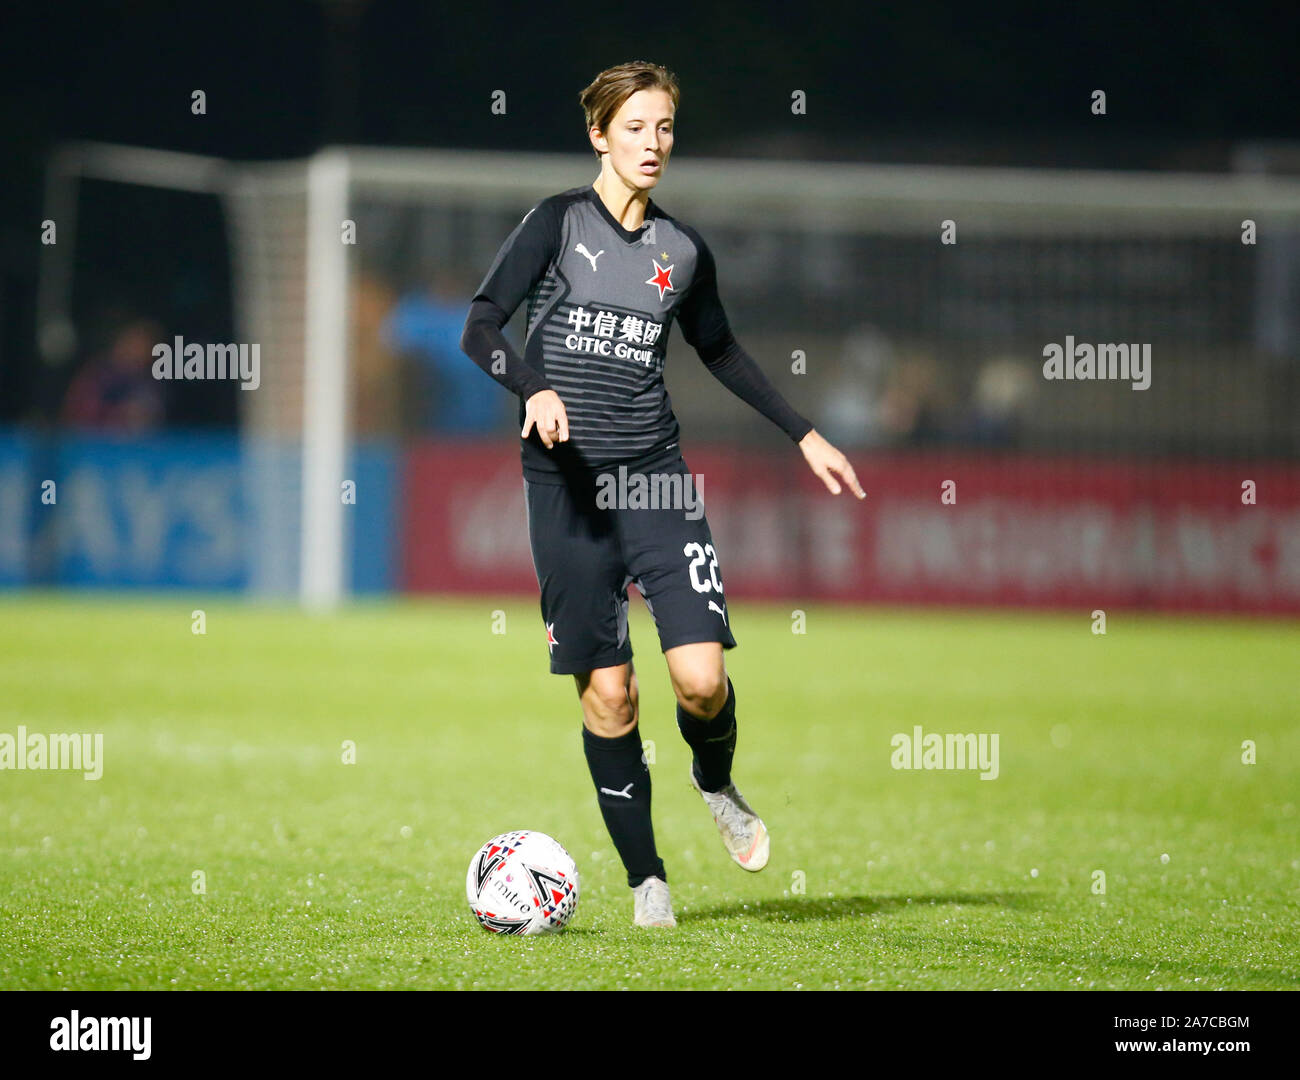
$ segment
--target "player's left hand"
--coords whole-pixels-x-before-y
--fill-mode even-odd
[[[832,494],[840,495],[841,487],[834,474],[840,477],[860,500],[867,496],[861,487],[854,471],[844,454],[826,440],[813,429],[800,441],[799,446],[812,471],[824,482]]]

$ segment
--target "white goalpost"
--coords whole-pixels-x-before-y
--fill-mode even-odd
[[[342,233],[348,215],[349,167],[347,155],[339,150],[316,155],[307,166],[307,221],[305,342],[303,384],[301,600],[310,609],[328,609],[337,605],[345,593],[344,555],[346,524],[340,487],[345,478],[348,436],[348,259]]]

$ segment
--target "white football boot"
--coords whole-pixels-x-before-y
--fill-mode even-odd
[[[649,877],[633,889],[635,901],[634,926],[676,928],[676,921],[673,913],[669,888],[665,881],[657,877]]]
[[[755,873],[765,867],[769,859],[770,843],[766,827],[732,783],[716,793],[704,791],[696,779],[693,764],[689,769],[691,786],[699,792],[710,809],[731,857],[743,869]]]

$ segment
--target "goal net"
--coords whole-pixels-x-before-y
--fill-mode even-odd
[[[1217,459],[1300,457],[1300,182],[1246,175],[1133,174],[686,159],[675,162],[654,201],[704,234],[718,261],[720,293],[738,339],[817,428],[847,451],[887,448]],[[101,145],[64,157],[58,175],[207,190],[227,208],[239,340],[261,344],[262,387],[239,398],[256,555],[250,583],[259,593],[297,593],[308,606],[330,607],[347,593],[351,519],[341,494],[357,447],[372,438],[404,440],[430,434],[501,439],[515,425],[513,402],[455,349],[452,331],[502,240],[541,197],[592,182],[598,169],[593,156],[333,148],[298,163],[238,164]],[[765,420],[715,388],[680,336],[674,334],[666,374],[677,415],[698,437],[755,447],[772,438]],[[1045,349],[1073,343],[1128,347],[1150,365],[1125,381],[1082,381],[1069,395],[1045,392]],[[43,286],[42,334],[56,342],[62,278],[54,272]]]

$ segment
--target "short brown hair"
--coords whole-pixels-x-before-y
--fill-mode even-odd
[[[579,101],[584,111],[587,131],[594,127],[605,133],[624,102],[637,91],[653,89],[663,90],[670,95],[675,110],[679,107],[680,92],[676,77],[671,71],[659,65],[643,61],[632,61],[602,71],[579,95]],[[599,161],[602,153],[592,147]]]

